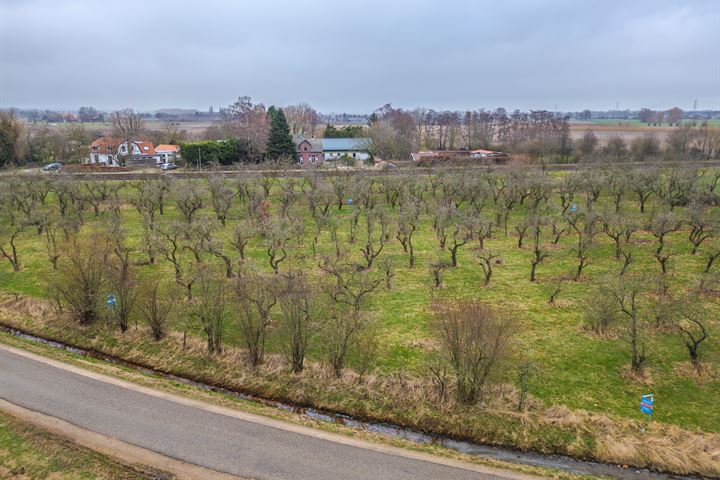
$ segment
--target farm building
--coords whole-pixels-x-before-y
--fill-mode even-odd
[[[355,159],[359,161],[364,161],[370,158],[368,150],[370,139],[366,138],[323,138],[322,141],[324,160],[329,161],[335,160],[345,156]]]
[[[296,143],[297,160],[300,165],[308,166],[322,163],[323,159],[322,139],[309,138],[311,139],[301,138]]]
[[[411,157],[414,162],[428,161],[450,161],[484,159],[491,159],[498,163],[504,163],[509,157],[508,153],[481,149],[476,150],[457,150],[435,151],[423,151],[412,153]]]
[[[313,165],[322,163],[326,161],[334,161],[345,157],[354,159],[360,161],[364,161],[370,158],[369,148],[368,148],[370,140],[366,138],[324,138],[320,139],[310,138],[302,138],[296,139],[296,148],[298,163],[302,165]]]

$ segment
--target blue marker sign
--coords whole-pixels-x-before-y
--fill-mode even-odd
[[[640,406],[640,411],[648,415],[652,415],[653,411],[654,399],[654,394],[649,394],[647,395],[643,395],[641,399]]]
[[[349,197],[348,200],[348,205],[352,206],[353,205],[353,201],[352,197]]]
[[[113,294],[109,294],[107,297],[107,306],[109,309],[113,309],[116,303],[116,299],[114,295]]]
[[[577,207],[575,203],[572,203],[569,208],[569,210],[572,214],[573,213],[577,212]]]

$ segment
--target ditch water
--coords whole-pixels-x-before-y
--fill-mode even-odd
[[[0,326],[1,330],[14,336],[63,350],[131,368],[144,373],[158,376],[208,391],[216,392],[280,409],[320,421],[336,424],[380,434],[388,437],[399,438],[420,444],[438,445],[464,454],[542,467],[552,468],[576,474],[587,474],[621,479],[638,480],[646,480],[701,479],[701,477],[675,475],[651,471],[647,469],[627,468],[618,465],[580,460],[561,455],[549,455],[457,440],[444,436],[431,434],[391,424],[365,421],[343,414],[271,400],[241,392],[214,386],[148,368],[108,355],[36,336],[10,327]]]

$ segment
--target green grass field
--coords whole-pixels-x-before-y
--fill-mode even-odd
[[[707,301],[709,338],[702,346],[701,359],[714,373],[700,379],[686,373],[689,358],[679,332],[647,329],[648,372],[644,380],[633,380],[626,375],[630,349],[617,332],[602,339],[584,329],[584,302],[594,295],[603,279],[616,277],[622,263],[614,259],[611,240],[601,233],[590,250],[592,260],[579,281],[573,281],[576,237],[569,234],[550,247],[551,257],[538,266],[538,281],[529,282],[531,247],[517,248],[517,235],[512,227],[526,214],[523,206],[513,212],[507,238],[500,229],[485,244],[503,256],[488,286],[483,286],[482,272],[472,251],[476,241],[463,246],[459,252],[459,267],[446,270],[443,289],[434,289],[429,264],[441,257],[449,260],[449,253],[439,251],[430,216],[425,214],[415,237],[416,266],[411,270],[400,244],[394,239],[387,244],[380,258],[390,256],[396,269],[392,289],[378,288],[369,301],[368,312],[378,323],[380,344],[378,371],[387,375],[401,369],[422,374],[429,353],[430,321],[429,307],[432,297],[478,298],[512,313],[519,326],[514,356],[503,374],[506,381],[514,382],[516,365],[527,358],[540,364],[540,376],[530,385],[530,393],[546,405],[560,405],[634,419],[643,419],[638,409],[641,394],[654,393],[656,402],[655,420],[691,429],[720,433],[720,409],[714,408],[712,399],[720,398],[720,326],[717,321],[718,307]],[[45,238],[28,228],[18,240],[22,270],[14,273],[8,262],[0,263],[0,289],[40,297],[45,295],[45,279],[53,272],[45,254]],[[707,241],[693,257],[686,226],[680,231],[670,234],[668,245],[674,253],[670,265],[669,280],[675,296],[688,295],[703,268],[705,251],[720,244],[718,236]],[[291,242],[287,258],[279,270],[302,267],[319,281],[324,277],[311,250],[313,222],[302,197],[292,208],[292,214],[302,218],[306,227],[302,243]],[[637,258],[630,267],[628,277],[656,276],[660,269],[652,256],[653,238],[645,231],[635,235]],[[127,202],[134,189],[121,189],[123,222],[131,245],[137,249],[132,256],[139,260],[144,256],[139,250],[142,239],[140,214]],[[347,244],[350,209],[346,204],[340,212],[333,206],[333,215],[339,218],[344,255],[361,263],[360,242]],[[252,239],[247,250],[252,266],[270,272],[266,253],[261,238]],[[234,202],[227,226],[216,233],[227,247],[235,220],[246,215],[246,205]],[[140,276],[160,272],[172,284],[172,266],[160,257],[156,266],[138,266]],[[91,208],[85,212],[85,231],[103,227],[107,221],[107,213],[94,217]],[[328,230],[319,235],[319,255],[335,251]],[[230,344],[242,344],[238,326],[228,321],[225,339]],[[170,203],[159,223],[180,218],[177,209]],[[638,212],[637,201],[628,195],[621,206],[625,212]],[[321,360],[320,339],[315,337],[310,353],[311,360]],[[562,288],[555,306],[548,303],[549,293],[557,286]],[[276,184],[271,195],[272,210],[277,214],[279,189]],[[641,316],[649,321],[651,314],[645,298],[641,303]],[[280,351],[272,333],[268,341],[270,351]],[[654,195],[646,208],[650,211],[661,206]],[[595,209],[609,204],[609,199],[603,195]],[[213,216],[212,208],[204,208],[199,214]],[[545,229],[542,243],[550,242],[549,230]],[[362,240],[364,228],[361,219],[357,235]],[[51,195],[47,201],[52,205],[56,201]],[[549,202],[560,204],[555,195]],[[373,275],[382,276],[376,267]]]

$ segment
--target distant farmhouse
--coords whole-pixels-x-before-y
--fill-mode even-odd
[[[370,159],[370,154],[368,150],[370,143],[370,139],[366,138],[324,138],[320,139],[312,138],[301,138],[296,139],[296,151],[298,164],[305,166],[316,165],[329,161],[336,161],[345,158],[357,161],[364,161]]]
[[[174,163],[180,159],[180,147],[176,145],[162,144],[156,147],[150,142],[135,140],[127,140],[106,136],[97,139],[91,143],[89,150],[89,157],[87,163],[94,164],[104,164],[110,166],[120,166],[123,162],[128,165],[158,165],[164,163]]]

